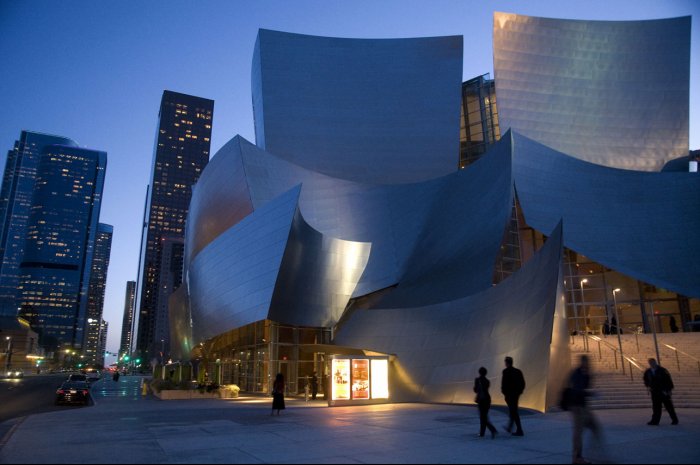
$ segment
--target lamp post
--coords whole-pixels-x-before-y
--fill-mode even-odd
[[[587,325],[588,319],[585,304],[585,300],[583,292],[583,285],[588,283],[588,279],[584,278],[584,279],[580,280],[580,288],[581,302],[583,311],[584,325],[584,349],[587,353],[589,351],[588,340],[588,336]]]
[[[651,311],[652,329],[655,346],[657,361],[660,365],[661,363],[661,359],[660,354],[657,337],[656,322],[656,320],[653,306],[653,302],[650,302],[651,307]]]
[[[7,346],[6,353],[5,368],[8,372],[11,366],[12,344],[12,340],[11,336],[6,336]]]
[[[616,299],[616,292],[620,292],[620,288],[616,288],[612,291],[613,295],[614,305],[614,309],[616,321],[616,327],[617,333],[620,352],[620,356],[623,373],[624,374],[626,373],[625,368],[623,350],[622,342],[621,337],[620,326],[621,324],[618,311]]]

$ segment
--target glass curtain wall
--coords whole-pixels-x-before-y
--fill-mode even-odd
[[[700,315],[700,299],[687,297],[640,281],[613,270],[569,249],[565,249],[564,260],[565,287],[570,334],[590,333],[603,335],[616,333],[615,328],[618,323],[623,333],[652,333],[654,324],[657,332],[666,333],[692,331],[687,323],[693,321],[696,315]],[[547,237],[525,225],[521,230],[523,261],[527,261],[544,243]],[[520,224],[526,225],[519,210]],[[620,322],[616,317],[616,308]],[[619,290],[612,296],[615,289]]]
[[[330,344],[331,332],[330,328],[311,328],[282,325],[268,320],[264,320],[236,329],[217,337],[213,343],[207,363],[209,373],[215,373],[215,380],[221,384],[237,384],[243,391],[270,394],[277,373],[282,373],[285,377],[287,393],[293,395],[303,392],[306,380],[316,372],[320,380],[325,373],[325,358],[318,354],[300,350],[300,345],[321,344]]]

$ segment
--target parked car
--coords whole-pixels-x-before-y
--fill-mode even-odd
[[[90,398],[90,389],[88,383],[84,381],[65,381],[56,392],[55,405],[77,403],[88,405]]]
[[[12,379],[16,379],[23,378],[24,374],[23,370],[17,369],[15,370],[10,370],[5,372],[5,378]]]
[[[67,382],[83,382],[87,383],[88,382],[87,375],[83,374],[72,374],[68,376]]]

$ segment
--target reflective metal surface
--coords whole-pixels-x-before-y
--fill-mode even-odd
[[[298,209],[300,185],[263,206],[222,234],[205,248],[192,262],[187,274],[194,340],[200,342],[226,331],[266,319],[299,326],[330,327],[337,322],[345,308],[366,265],[371,248],[371,244],[341,240],[325,236],[307,224]],[[181,338],[188,336],[186,325],[173,326]],[[187,313],[180,307],[180,320]]]
[[[479,367],[484,366],[489,370],[494,404],[503,405],[504,401],[498,389],[504,356],[512,356],[517,367],[523,370],[528,386],[521,399],[521,406],[542,411],[555,404],[570,364],[561,273],[562,231],[559,225],[539,253],[520,270],[499,285],[483,292],[435,305],[389,309],[356,310],[338,330],[334,342],[339,345],[364,348],[397,356],[392,372],[392,401],[407,402],[472,403],[474,398],[472,389]]]
[[[501,130],[510,128],[541,143],[583,160],[602,165],[632,170],[659,171],[666,161],[688,154],[689,131],[690,36],[691,17],[642,21],[589,21],[542,18],[504,13],[494,13],[494,67]]]
[[[305,168],[339,178],[375,184],[391,184],[421,181],[441,176],[456,170],[460,127],[459,101],[461,93],[463,41],[462,36],[397,39],[350,39],[310,36],[260,29],[255,47],[252,70],[252,90],[257,146]]]
[[[697,211],[700,200],[700,177],[696,173],[678,172],[645,173],[607,168],[575,159],[515,133],[514,138],[514,174],[516,190],[527,224],[540,231],[549,231],[563,218],[566,226],[565,246],[615,270],[647,283],[691,297],[700,297],[700,252],[696,243],[700,235],[700,216]]]

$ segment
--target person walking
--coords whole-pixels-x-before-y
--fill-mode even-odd
[[[284,376],[280,373],[278,373],[275,380],[273,384],[273,392],[272,390],[273,399],[272,410],[271,415],[274,415],[274,411],[277,410],[277,415],[280,416],[280,411],[285,409],[285,398],[284,400],[285,385]]]
[[[654,358],[650,358],[648,362],[650,367],[644,374],[644,382],[651,395],[652,399],[653,416],[648,425],[653,426],[659,425],[662,413],[662,405],[665,407],[672,421],[672,425],[678,425],[679,421],[674,408],[671,396],[674,385],[670,373],[657,362]]]
[[[491,397],[489,393],[490,382],[486,377],[487,373],[487,369],[482,366],[479,370],[479,377],[475,379],[474,386],[474,391],[476,395],[475,401],[478,406],[480,417],[480,437],[484,437],[487,427],[491,433],[492,439],[495,439],[497,432],[496,428],[491,423],[489,420],[488,415],[491,405]]]
[[[317,373],[313,371],[313,375],[311,381],[312,400],[316,400],[318,393],[319,382],[318,380]]]
[[[505,398],[509,411],[509,423],[505,430],[510,434],[515,424],[516,430],[512,436],[524,436],[519,413],[519,399],[525,389],[526,385],[522,371],[513,366],[513,359],[506,356],[505,361],[506,368],[503,370],[502,379],[501,391]]]
[[[574,370],[570,376],[567,390],[565,396],[567,398],[566,405],[572,414],[573,422],[573,464],[585,464],[590,463],[583,458],[583,433],[585,428],[590,429],[601,445],[601,430],[599,425],[588,405],[587,399],[591,396],[592,377],[590,373],[588,356],[584,355],[580,359],[580,366]]]

